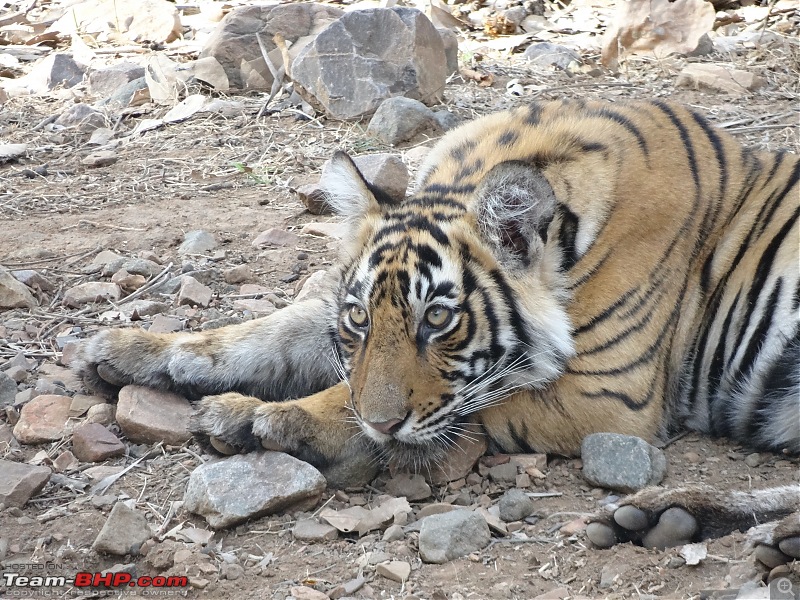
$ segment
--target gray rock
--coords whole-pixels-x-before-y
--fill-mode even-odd
[[[81,160],[81,164],[91,168],[99,168],[109,166],[117,162],[119,156],[112,150],[98,150],[87,155]]]
[[[181,284],[178,294],[178,305],[190,305],[206,307],[210,304],[213,294],[213,290],[209,287],[202,284],[193,277],[186,275],[182,277]]]
[[[330,116],[339,119],[358,119],[373,113],[385,99],[396,96],[404,96],[429,103],[436,102],[441,98],[447,75],[447,61],[441,36],[425,15],[416,9],[396,7],[359,10],[347,13],[324,29],[302,50],[291,66],[294,81],[300,85],[309,102],[321,105]]]
[[[89,303],[100,302],[106,299],[115,300],[119,300],[121,293],[121,289],[115,283],[95,282],[88,282],[74,286],[66,291],[62,303],[66,306],[76,308]]]
[[[258,88],[269,87],[274,79],[263,58],[258,41],[259,37],[275,66],[281,64],[280,54],[273,40],[274,34],[279,33],[292,45],[289,56],[295,56],[303,44],[340,16],[343,12],[335,7],[313,3],[294,3],[275,6],[240,6],[230,11],[207,41],[200,54],[200,58],[214,57],[224,70],[230,87],[241,89],[252,87]],[[249,76],[254,71],[259,77]]]
[[[55,124],[67,128],[76,128],[81,131],[90,132],[106,125],[106,121],[105,117],[101,112],[86,104],[83,103],[74,104],[68,108],[56,119]]]
[[[17,392],[17,382],[8,374],[6,372],[0,371],[0,408],[14,404],[15,399]]]
[[[496,483],[501,484],[515,484],[516,482],[517,468],[515,462],[509,462],[491,467],[488,472],[489,477]]]
[[[103,250],[95,256],[90,264],[104,266],[115,264],[118,260],[120,267],[124,259],[125,258],[110,250]],[[110,275],[119,268],[119,266],[107,273]]]
[[[86,416],[86,423],[96,423],[107,426],[114,422],[116,415],[116,407],[113,405],[104,403],[91,406],[88,410]]]
[[[442,131],[448,131],[457,127],[462,123],[462,120],[456,115],[447,110],[436,110],[433,114],[435,120]]]
[[[78,394],[74,395],[71,401],[69,415],[73,418],[78,418],[83,416],[93,406],[106,403],[104,399],[98,396]]]
[[[4,371],[5,375],[16,383],[20,383],[26,380],[28,376],[28,371],[21,367],[13,366]],[[3,406],[3,379],[0,375],[0,406]]]
[[[382,541],[389,542],[403,540],[405,536],[403,529],[400,525],[390,525],[385,531],[382,538]]]
[[[431,496],[431,489],[421,474],[414,474],[400,473],[387,481],[386,486],[386,493],[393,496],[400,497],[405,497],[410,501],[415,501],[427,499]]]
[[[376,153],[352,158],[362,174],[367,181],[383,190],[394,200],[401,202],[405,197],[409,181],[408,169],[399,156],[387,153]],[[325,162],[322,168],[319,185],[323,190],[327,189],[326,182],[331,176],[330,160]],[[430,111],[425,106],[424,111]]]
[[[446,58],[447,71],[446,71],[448,76],[459,72],[458,53],[458,38],[456,34],[453,30],[445,28],[437,28],[442,40]]]
[[[306,184],[300,185],[294,189],[299,199],[310,213],[316,215],[328,214],[332,211],[327,199],[327,195],[323,187],[319,183]]]
[[[14,277],[9,270],[4,267],[0,266],[0,310],[12,308],[32,308],[38,304],[28,288]]]
[[[31,82],[32,89],[37,92],[42,92],[60,87],[71,88],[82,82],[86,70],[85,66],[76,62],[71,54],[55,52],[47,56],[33,68],[27,77]]]
[[[129,61],[121,61],[109,67],[97,70],[91,71],[88,76],[88,85],[89,93],[97,97],[105,97],[114,94],[122,87],[135,80],[146,77],[144,67]]]
[[[542,67],[556,67],[563,70],[567,70],[572,63],[581,63],[581,58],[579,54],[570,48],[547,42],[541,42],[528,47],[523,54],[524,58],[528,59],[532,64]]]
[[[128,316],[132,316],[134,313],[140,317],[149,316],[153,316],[165,313],[169,309],[168,305],[162,302],[140,299],[136,299],[121,306],[122,312]]]
[[[0,503],[8,507],[21,507],[34,495],[43,489],[50,477],[51,472],[49,468],[41,466],[36,466],[0,459]]]
[[[407,562],[403,561],[389,560],[391,561],[382,562],[376,565],[376,573],[390,580],[402,583],[407,580],[411,572],[411,565]]]
[[[93,549],[99,552],[122,556],[127,554],[138,555],[142,544],[151,537],[151,531],[146,519],[143,514],[121,502],[116,502],[100,532],[92,545]]]
[[[296,234],[277,228],[272,228],[261,233],[252,241],[252,245],[258,248],[262,248],[268,246],[292,246],[298,243],[299,239]]]
[[[180,319],[173,317],[166,316],[162,314],[157,314],[147,331],[153,333],[170,333],[183,330],[184,324]]]
[[[202,230],[194,230],[186,233],[182,242],[178,249],[178,254],[204,254],[216,248],[217,242],[212,234]]]
[[[498,505],[500,519],[506,522],[520,521],[534,513],[535,505],[531,498],[526,495],[523,491],[516,488],[512,488],[506,492],[500,499]]]
[[[233,284],[239,284],[250,280],[253,276],[252,270],[248,264],[242,264],[226,269],[223,273],[223,277],[226,283]]]
[[[180,445],[192,438],[188,428],[189,419],[193,411],[188,401],[183,397],[170,393],[140,386],[128,385],[120,390],[116,413],[116,418],[123,432],[128,439],[136,443],[155,443],[161,441],[170,445]]]
[[[439,131],[439,127],[433,112],[420,101],[403,97],[395,97],[384,101],[377,110],[370,121],[367,130],[369,134],[389,145],[394,145],[411,139],[416,135],[427,129],[434,131]]]
[[[489,544],[491,537],[488,525],[481,515],[467,510],[457,510],[441,514],[429,516],[422,521],[419,538],[419,553],[424,562],[440,564],[482,549]]]
[[[112,94],[107,98],[98,102],[97,106],[105,106],[121,108],[128,107],[133,101],[137,93],[148,88],[147,82],[145,77],[141,77],[121,86]]]
[[[28,287],[33,289],[37,288],[42,291],[49,292],[54,290],[55,286],[52,282],[35,270],[17,270],[12,272],[13,277]]]
[[[315,505],[327,485],[324,477],[313,467],[286,454],[277,452],[258,452],[244,455],[238,455],[201,465],[191,474],[184,498],[184,508],[204,517],[212,528],[219,529],[283,510],[298,510]]]
[[[161,272],[162,268],[159,264],[151,260],[140,258],[132,258],[123,262],[120,268],[126,270],[129,274],[140,275],[150,277],[154,276]]]
[[[625,492],[633,492],[650,485],[658,485],[666,474],[666,458],[661,450],[652,446],[638,437],[611,433],[598,433],[587,436],[583,441],[581,451],[583,466],[583,476],[593,485]]]
[[[34,398],[42,394],[33,388],[28,388],[16,394],[13,404],[15,408],[20,408],[29,402]]]

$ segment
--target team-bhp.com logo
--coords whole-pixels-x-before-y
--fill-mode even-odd
[[[114,589],[139,587],[140,588],[179,588],[188,586],[189,582],[187,576],[142,576],[134,578],[131,574],[123,572],[114,573],[86,572],[79,572],[73,577],[46,575],[25,575],[12,572],[2,574],[3,581],[8,588],[44,588],[73,586],[77,588],[83,588],[96,587]]]

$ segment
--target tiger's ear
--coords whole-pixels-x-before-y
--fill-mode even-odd
[[[476,191],[477,202],[475,207],[479,232],[492,247],[501,263],[510,268],[527,267],[541,256],[547,237],[547,230],[556,212],[556,198],[549,183],[539,170],[528,163],[517,161],[507,161],[494,166],[486,175]]]
[[[326,199],[336,214],[345,217],[349,221],[358,221],[370,213],[379,213],[383,204],[388,200],[385,193],[368,182],[349,155],[341,151],[337,151],[326,165],[321,176],[320,184],[326,195]]]

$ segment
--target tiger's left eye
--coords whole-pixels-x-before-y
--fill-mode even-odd
[[[453,315],[453,311],[447,307],[441,306],[435,306],[428,309],[425,314],[425,321],[428,326],[435,329],[441,329],[448,325],[452,319]]]

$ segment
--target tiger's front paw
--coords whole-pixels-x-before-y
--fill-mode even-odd
[[[190,428],[196,440],[209,453],[221,455],[231,455],[265,449],[292,453],[302,446],[302,439],[290,435],[297,427],[292,424],[304,421],[304,415],[277,403],[266,403],[255,398],[233,393],[204,397],[197,406]]]
[[[257,399],[234,393],[204,397],[199,404],[190,428],[199,444],[210,453],[220,455],[244,453],[266,449],[286,452],[317,467],[333,487],[351,487],[363,485],[377,473],[377,463],[359,428],[345,420],[344,407],[335,388],[300,400],[280,402],[263,402]]]

